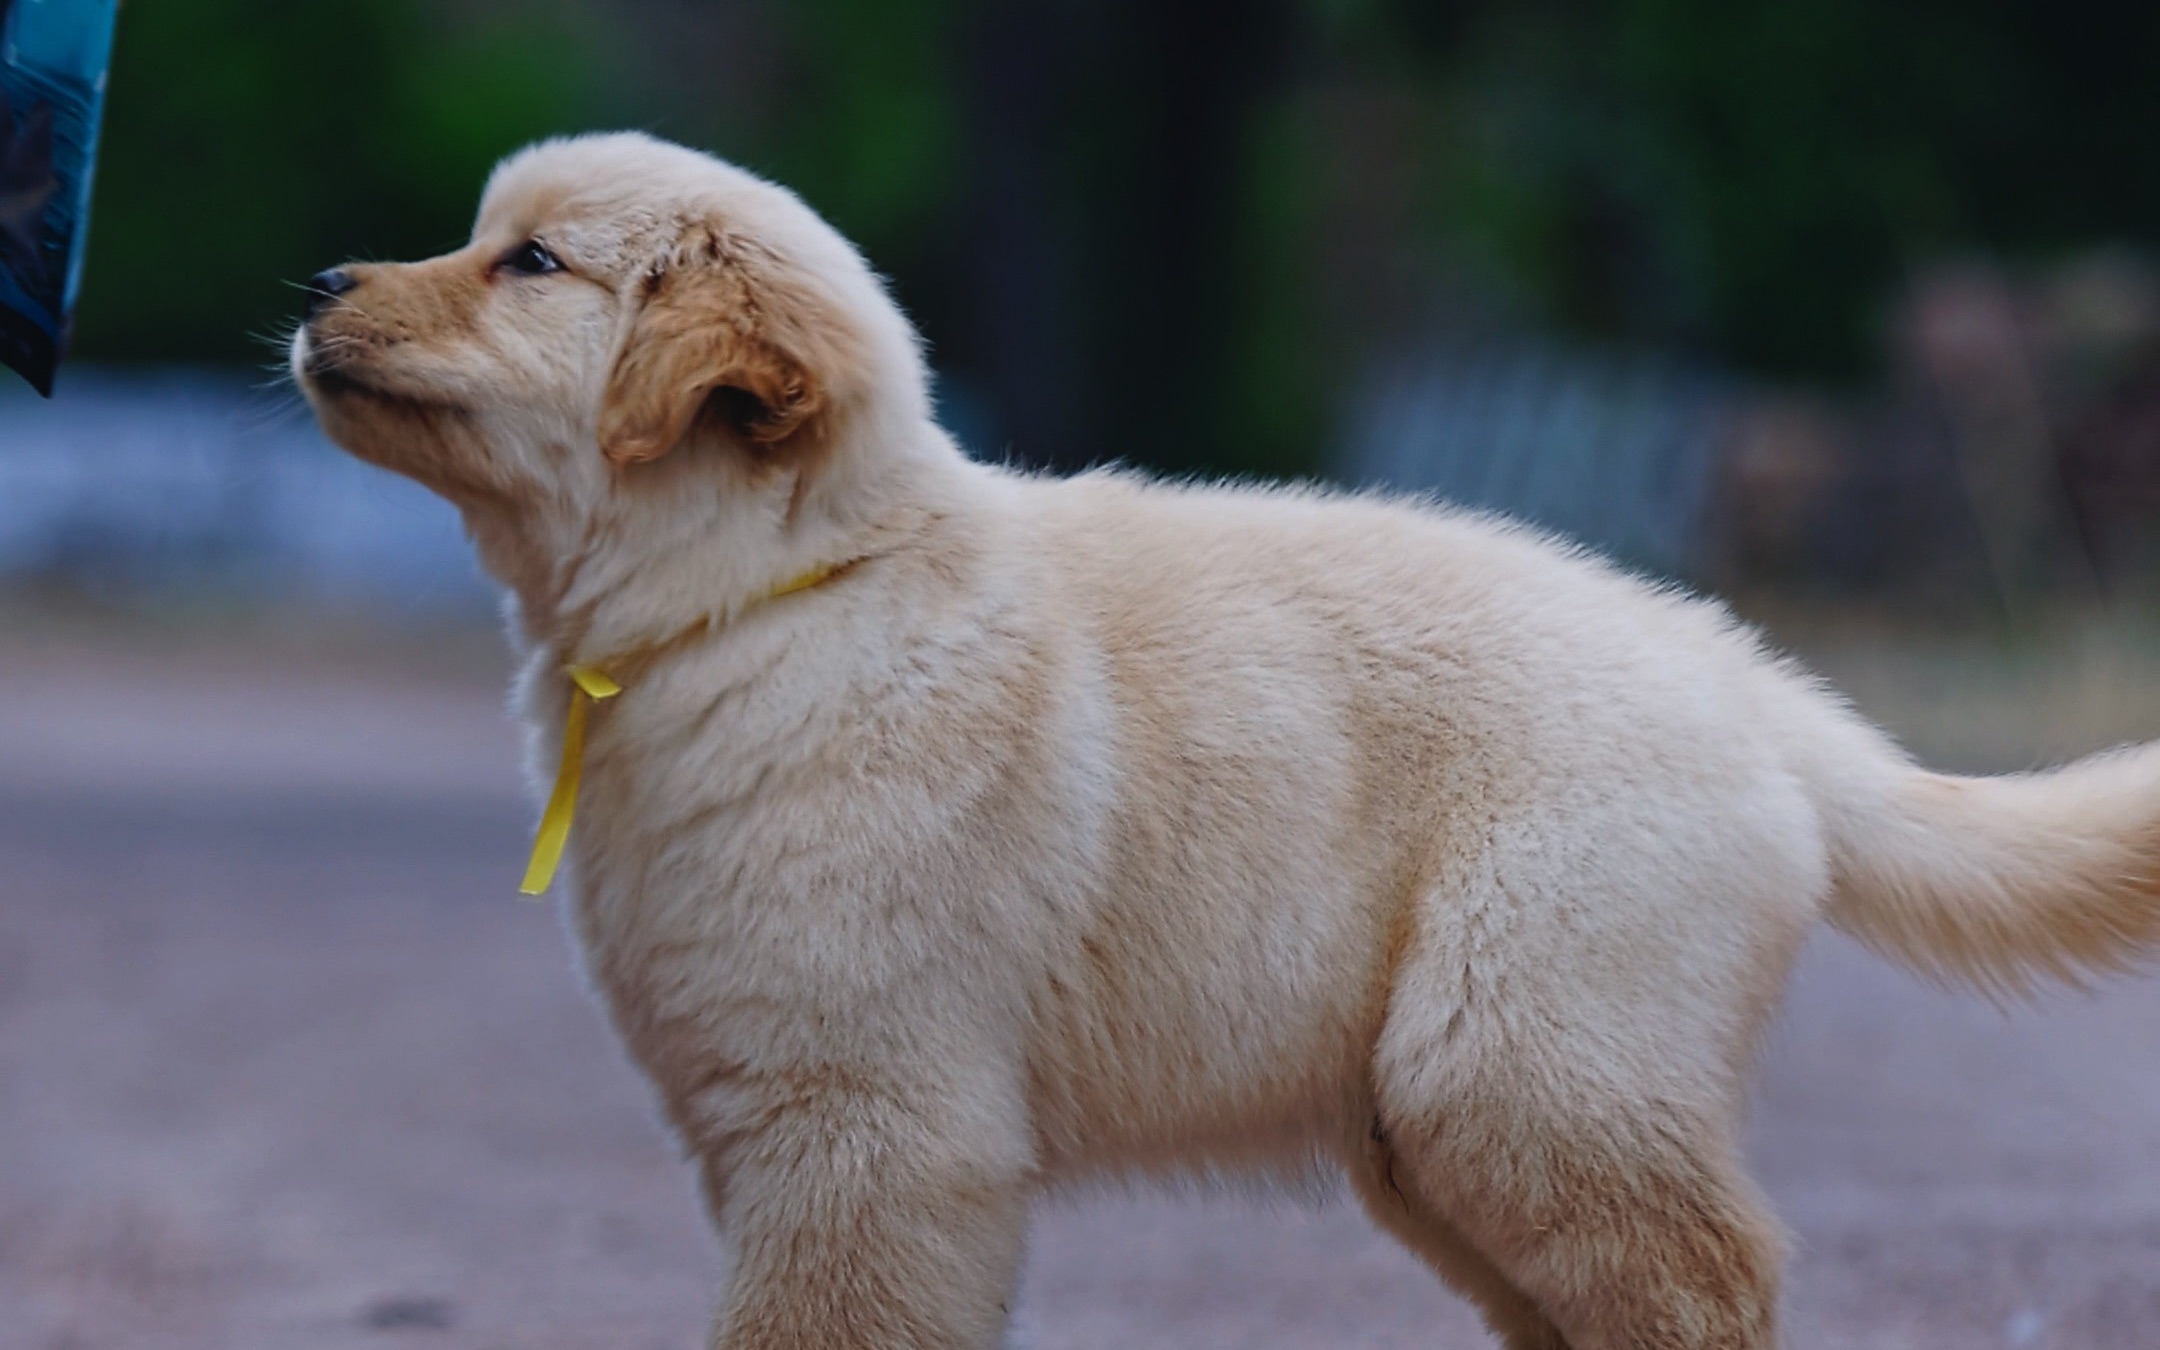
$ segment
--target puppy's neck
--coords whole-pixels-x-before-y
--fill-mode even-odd
[[[468,509],[467,523],[485,566],[512,594],[511,637],[522,652],[557,665],[595,665],[678,642],[685,633],[715,630],[779,588],[819,571],[926,544],[959,510],[968,465],[941,429],[925,421],[901,434],[888,429],[875,447],[838,445],[815,466],[751,472],[716,458],[730,449],[689,443],[659,461],[626,467],[598,501],[583,511],[549,503],[515,511]]]

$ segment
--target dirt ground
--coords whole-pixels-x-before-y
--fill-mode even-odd
[[[699,1343],[719,1273],[688,1180],[586,999],[554,915],[513,897],[528,822],[500,697],[501,662],[484,637],[378,640],[348,631],[89,624],[0,620],[0,1350],[281,1350],[285,1347],[680,1350]],[[1860,1350],[2160,1346],[2160,981],[2125,982],[2013,1015],[1928,990],[1834,938],[1809,951],[1765,1067],[1751,1142],[1755,1168],[1798,1239],[1788,1296],[1791,1344]],[[1044,1350],[1154,1347],[1473,1347],[1487,1344],[1472,1317],[1349,1209],[1223,1197],[1104,1196],[1045,1209],[1031,1251],[1015,1343]],[[1859,698],[1935,756],[1968,767],[2007,767],[2160,730],[2160,658],[2112,628],[2063,630],[2016,646],[1795,622],[1789,627]]]

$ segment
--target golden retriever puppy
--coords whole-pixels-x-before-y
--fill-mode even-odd
[[[357,455],[423,482],[461,508],[486,568],[508,589],[536,780],[558,779],[549,821],[571,841],[562,891],[594,986],[692,1158],[733,1261],[711,1344],[726,1350],[993,1346],[1002,1335],[1034,1193],[1102,1174],[1340,1169],[1371,1214],[1477,1306],[1513,1350],[1772,1347],[1781,1234],[1737,1161],[1735,1139],[1749,1062],[1804,935],[1823,919],[1924,972],[2000,992],[2132,965],[2160,936],[2160,753],[2148,746],[2033,776],[1977,780],[1929,773],[1715,607],[1646,584],[1521,528],[1418,504],[1301,490],[1167,486],[1117,472],[1054,481],[970,462],[933,419],[917,337],[855,250],[790,193],[718,161],[634,134],[546,142],[496,169],[467,247],[424,263],[356,266],[318,276],[291,366],[330,435]]]

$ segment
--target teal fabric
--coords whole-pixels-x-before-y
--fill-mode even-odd
[[[0,0],[0,362],[17,370],[41,392],[49,396],[79,287],[94,163],[118,0]]]

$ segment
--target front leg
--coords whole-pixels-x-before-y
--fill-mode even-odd
[[[1007,1105],[1018,1095],[956,1081],[898,1089],[837,1068],[791,1075],[789,1090],[770,1095],[730,1145],[702,1157],[708,1203],[733,1255],[732,1282],[711,1338],[714,1350],[987,1350],[1000,1344],[1024,1248],[1033,1159],[1023,1118]]]

